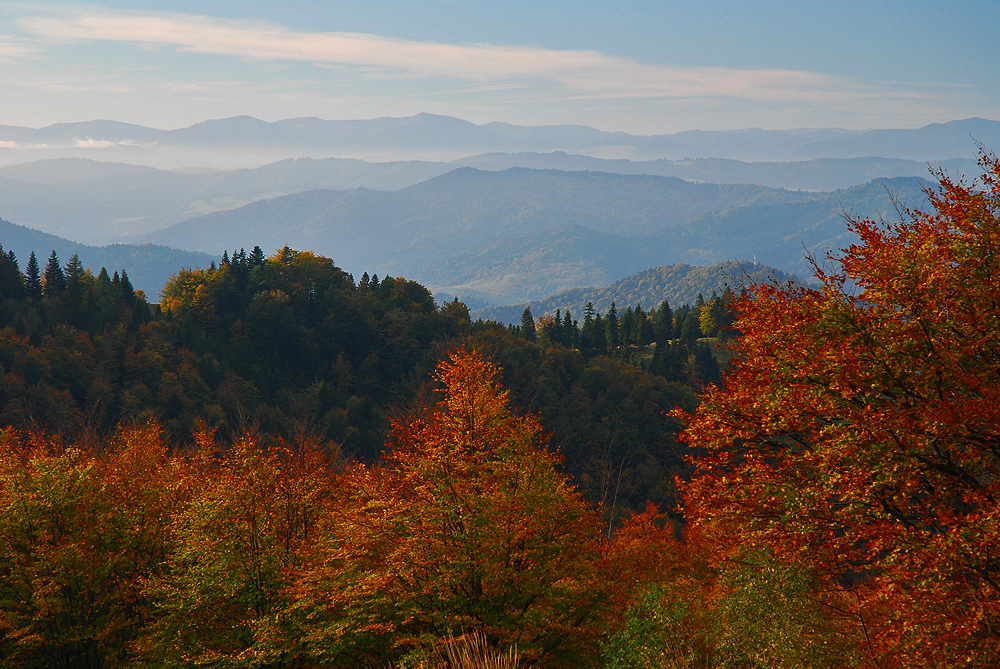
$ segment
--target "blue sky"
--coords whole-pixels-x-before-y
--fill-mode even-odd
[[[105,118],[164,128],[182,127],[205,119],[247,114],[268,120],[306,116],[334,119],[406,116],[421,112],[452,115],[478,123],[501,121],[531,125],[573,123],[643,134],[702,129],[829,127],[909,127],[973,116],[1000,119],[1000,1],[736,2],[509,0],[502,2],[463,0],[268,1],[218,2],[213,0],[137,1],[128,2],[58,3],[0,1],[0,124],[39,127],[50,123]]]

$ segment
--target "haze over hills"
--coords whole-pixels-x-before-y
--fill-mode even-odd
[[[928,176],[928,164],[916,161],[874,158],[827,159],[793,162],[749,163],[726,159],[636,161],[603,159],[561,152],[545,153],[490,153],[449,162],[403,161],[380,163],[349,159],[288,159],[256,168],[227,171],[176,172],[122,163],[102,162],[78,158],[48,159],[0,168],[0,215],[35,229],[89,244],[106,244],[121,240],[123,236],[152,232],[200,215],[237,208],[255,201],[315,189],[348,190],[364,187],[376,190],[398,190],[464,166],[496,171],[517,167],[679,177],[697,181],[734,184],[754,184],[778,188],[813,190],[833,190],[863,183],[879,177]],[[971,159],[955,159],[937,164],[952,174],[974,174],[977,168]]]
[[[0,199],[0,216],[37,230],[94,246],[122,242],[178,247],[204,254],[188,264],[202,264],[224,251],[258,244],[269,253],[285,245],[330,256],[349,271],[388,273],[418,280],[442,295],[458,296],[477,306],[524,302],[581,286],[607,285],[641,270],[671,264],[707,265],[747,257],[785,272],[808,275],[807,253],[818,257],[853,241],[845,226],[842,212],[878,218],[896,214],[890,191],[906,205],[921,206],[928,164],[954,175],[975,174],[976,142],[1000,147],[1000,121],[969,119],[905,130],[852,131],[837,129],[698,131],[646,137],[579,126],[521,126],[503,123],[476,124],[450,117],[419,113],[413,117],[339,121],[304,118],[267,122],[247,116],[213,120],[169,131],[110,121],[57,124],[40,129],[0,126]]]
[[[162,130],[108,121],[57,124],[38,129],[0,125],[0,164],[13,164],[49,157],[87,157],[164,167],[248,167],[291,157],[348,157],[383,160],[419,159],[450,160],[487,152],[547,152],[559,150],[598,157],[642,160],[716,157],[753,161],[780,161],[874,156],[930,162],[975,155],[977,140],[988,146],[1000,146],[1000,122],[977,118],[933,124],[916,129],[849,130],[835,129],[689,131],[668,135],[643,136],[597,130],[586,126],[520,126],[503,123],[475,124],[452,117],[420,113],[413,117],[358,120],[287,119],[270,123],[246,116],[206,121],[186,128]]]
[[[363,271],[397,274],[420,281],[439,293],[487,304],[520,303],[574,287],[606,284],[643,269],[674,263],[711,264],[757,253],[759,261],[789,272],[808,273],[803,248],[817,253],[846,244],[846,229],[840,213],[845,210],[864,216],[888,216],[895,211],[891,191],[906,205],[920,205],[927,182],[914,178],[879,181],[831,193],[808,193],[741,185],[700,184],[664,177],[520,169],[492,172],[464,168],[398,191],[312,191],[254,203],[238,209],[199,217],[135,240],[148,242],[181,244],[190,249],[217,254],[238,244],[259,244],[267,250],[287,245],[322,253],[358,276]]]

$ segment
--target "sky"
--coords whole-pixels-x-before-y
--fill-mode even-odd
[[[326,119],[354,119],[436,113],[482,123],[497,121],[528,125],[579,124],[636,134],[749,128],[786,129],[805,127],[906,128],[976,116],[1000,121],[1000,0],[815,1],[531,0],[282,0],[193,0],[74,3],[0,2],[0,124],[39,127],[60,122],[108,119],[167,129],[184,127],[203,120],[247,114],[266,121],[313,116]]]

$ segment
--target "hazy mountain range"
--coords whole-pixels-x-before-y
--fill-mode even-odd
[[[478,125],[450,117],[422,115],[346,122],[299,118],[269,123],[248,117],[214,120],[171,131],[109,121],[58,124],[40,129],[0,126],[0,216],[28,228],[0,225],[0,243],[25,259],[29,247],[43,257],[54,247],[64,261],[74,251],[96,268],[126,266],[135,283],[153,294],[179,266],[204,266],[223,252],[260,245],[268,254],[285,245],[326,255],[349,271],[399,275],[421,281],[442,296],[458,296],[474,307],[523,303],[584,286],[606,286],[645,269],[679,265],[711,266],[738,258],[808,277],[807,255],[818,257],[853,242],[842,216],[896,218],[896,204],[923,206],[929,166],[956,175],[975,175],[977,144],[1000,147],[1000,121],[969,119],[905,130],[850,131],[838,129],[699,131],[644,137],[577,126],[526,127],[500,123]]]
[[[604,159],[558,152],[554,153],[484,154],[449,162],[408,161],[381,163],[349,159],[290,159],[251,169],[224,171],[177,172],[142,166],[77,158],[51,159],[0,167],[0,215],[24,225],[88,244],[109,244],[126,236],[152,232],[203,214],[234,209],[252,202],[315,189],[350,190],[362,187],[382,191],[402,189],[466,165],[483,170],[505,170],[513,167],[679,177],[690,180],[727,184],[754,184],[776,188],[832,191],[883,177],[929,176],[927,163],[909,160],[874,158],[818,159],[808,161],[749,163],[725,159],[634,161]],[[954,159],[937,163],[951,174],[976,174],[976,165],[971,159]]]
[[[819,255],[851,243],[841,214],[845,211],[874,218],[895,216],[894,197],[911,207],[922,203],[927,182],[913,177],[882,180],[829,193],[790,191],[757,186],[692,183],[677,178],[515,168],[496,173],[463,168],[404,189],[389,192],[317,190],[258,202],[234,210],[198,217],[132,241],[171,244],[216,255],[237,245],[260,244],[265,250],[287,245],[322,253],[358,276],[363,271],[388,273],[418,280],[439,293],[458,296],[474,305],[520,303],[574,287],[604,285],[640,270],[680,262],[703,265],[756,255],[758,261],[788,272],[809,274],[804,251]]]
[[[84,157],[166,167],[245,167],[291,157],[348,157],[383,160],[416,159],[449,160],[487,152],[549,152],[558,150],[598,157],[640,160],[717,157],[751,161],[781,161],[874,156],[930,162],[975,155],[977,140],[988,146],[1000,146],[1000,122],[975,118],[908,129],[846,130],[834,129],[691,131],[663,135],[641,136],[570,125],[529,127],[500,123],[474,124],[457,118],[420,113],[413,117],[342,121],[304,118],[267,122],[246,116],[206,121],[182,129],[164,130],[105,120],[57,124],[37,129],[0,125],[0,164],[11,164],[51,157]]]

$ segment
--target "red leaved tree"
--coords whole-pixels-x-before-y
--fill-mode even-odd
[[[850,613],[873,666],[998,666],[1000,655],[1000,319],[1000,164],[994,156],[982,157],[983,174],[975,184],[940,176],[939,189],[929,194],[933,212],[908,212],[907,220],[887,227],[868,220],[851,220],[850,227],[862,240],[845,251],[835,273],[818,272],[821,290],[764,285],[740,301],[735,366],[722,388],[709,389],[686,431],[690,444],[708,451],[686,491],[688,517],[737,550],[767,550],[819,573],[827,584],[849,592],[857,604]]]

